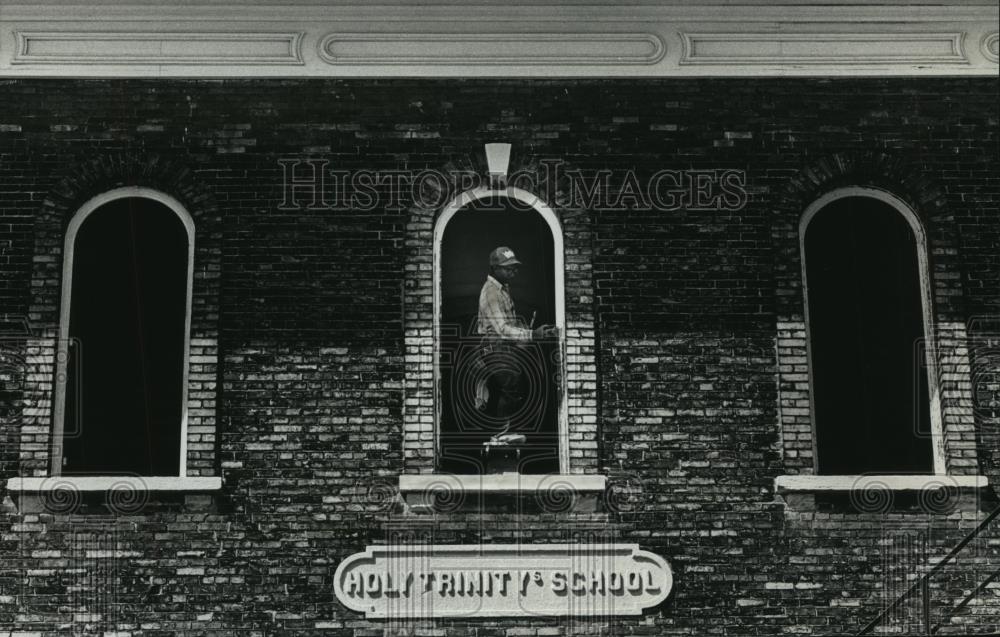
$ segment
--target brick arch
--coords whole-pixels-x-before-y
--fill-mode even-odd
[[[958,243],[953,229],[939,222],[944,208],[945,196],[940,186],[904,159],[882,152],[861,152],[853,151],[832,154],[818,159],[802,168],[776,197],[773,205],[772,242],[775,249],[777,288],[777,306],[779,317],[799,316],[802,312],[800,261],[798,238],[799,222],[807,207],[827,193],[846,187],[871,187],[885,190],[908,205],[917,216],[927,234],[929,258],[934,255],[941,265],[957,269],[959,264],[941,256]],[[952,316],[956,313],[953,295],[938,295],[933,299],[939,312]]]
[[[210,191],[184,164],[153,155],[123,153],[96,157],[70,165],[45,197],[35,218],[29,318],[32,325],[31,372],[36,380],[26,388],[26,398],[36,405],[54,406],[57,380],[55,376],[63,282],[63,261],[67,226],[84,204],[104,193],[125,187],[140,187],[162,193],[177,201],[193,219],[195,228],[187,397],[186,475],[213,475],[215,462],[216,378],[218,367],[218,322],[220,302],[221,242],[221,216]],[[20,459],[26,475],[47,475],[50,469],[50,452],[55,419],[51,408],[34,409],[26,419],[32,427],[25,427],[22,434]]]
[[[598,465],[596,419],[596,382],[589,376],[595,368],[595,350],[592,265],[593,255],[593,220],[591,212],[572,204],[568,164],[540,161],[536,158],[520,156],[514,148],[507,185],[537,196],[557,217],[563,236],[565,277],[564,292],[567,343],[572,340],[574,348],[566,363],[569,454],[564,470],[570,473],[595,473]],[[405,363],[404,440],[405,473],[432,473],[435,469],[435,427],[433,332],[434,318],[433,290],[434,230],[437,220],[462,193],[490,185],[485,159],[465,157],[442,165],[439,171],[445,178],[435,185],[429,179],[420,199],[437,204],[432,206],[413,205],[407,211],[404,298]]]
[[[777,356],[779,368],[779,415],[785,470],[792,474],[814,474],[814,433],[809,411],[811,403],[799,237],[800,221],[809,206],[828,193],[852,187],[872,188],[884,191],[906,204],[918,219],[925,233],[932,306],[930,331],[937,364],[938,397],[943,423],[943,451],[945,468],[949,474],[976,474],[978,468],[963,455],[962,449],[975,444],[975,434],[969,411],[971,396],[966,348],[966,333],[961,311],[961,281],[959,264],[952,255],[957,254],[957,236],[946,212],[944,190],[905,158],[883,152],[839,152],[820,158],[804,167],[789,180],[774,202],[771,232],[775,258]]]
[[[221,225],[219,211],[208,188],[196,180],[190,169],[179,163],[156,155],[118,154],[97,157],[71,165],[46,196],[35,219],[34,228],[35,243],[32,272],[32,291],[30,316],[35,332],[53,336],[57,327],[64,234],[71,218],[82,205],[94,197],[119,187],[140,186],[160,191],[178,200],[195,221],[195,295],[199,297],[198,273],[205,267],[213,267],[217,274],[221,255],[219,232]],[[216,284],[213,295],[219,297]]]
[[[533,156],[521,157],[513,151],[507,178],[501,186],[515,187],[537,196],[560,216],[588,213],[574,201],[572,176],[577,170],[572,164],[561,160],[541,160]],[[434,222],[451,201],[463,192],[490,185],[485,157],[464,155],[455,158],[428,172],[445,179],[419,179],[416,191],[419,200],[409,207],[408,214],[422,216],[430,214]]]
[[[104,155],[73,164],[67,169],[62,177],[50,191],[43,203],[43,214],[47,212],[56,213],[74,210],[87,200],[105,191],[124,186],[143,186],[166,192],[186,205],[193,218],[214,209],[208,189],[197,181],[188,167],[178,162],[153,154],[145,155],[124,153],[113,155]]]
[[[934,180],[928,179],[923,173],[904,158],[881,152],[863,152],[853,151],[832,154],[821,158],[804,167],[800,172],[789,180],[784,191],[779,195],[778,204],[780,209],[795,210],[799,214],[812,202],[827,192],[843,187],[854,186],[866,186],[880,188],[888,191],[906,203],[921,216],[925,225],[944,204],[944,192]]]

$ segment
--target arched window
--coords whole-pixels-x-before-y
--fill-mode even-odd
[[[55,429],[55,474],[170,476],[184,476],[187,378],[194,240],[194,225],[188,214],[173,197],[144,189],[124,189],[107,193],[89,201],[72,219],[66,232],[60,333],[68,351],[57,359],[58,372],[67,380],[57,386]]]
[[[828,194],[811,206],[802,219],[800,232],[803,260],[813,416],[818,474],[927,474],[943,472],[943,463],[936,453],[941,418],[938,414],[930,323],[930,302],[924,233],[916,215],[898,199],[880,190],[851,188]]]
[[[482,351],[484,340],[478,329],[480,296],[490,274],[490,253],[498,247],[509,247],[521,263],[518,274],[507,288],[522,327],[557,325],[565,335],[562,234],[554,213],[530,195],[512,188],[504,191],[479,190],[466,193],[441,214],[435,227],[435,342],[437,470],[457,474],[515,472],[523,474],[558,473],[567,463],[564,440],[567,420],[563,366],[563,338],[512,344],[501,354]],[[504,367],[516,369],[517,391],[524,397],[514,413],[503,417],[497,404],[502,390],[498,382]],[[484,444],[504,433],[525,436],[511,451]]]

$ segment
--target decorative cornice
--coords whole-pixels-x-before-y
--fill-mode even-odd
[[[319,55],[329,64],[356,64],[455,65],[480,64],[493,66],[515,64],[538,65],[651,65],[662,59],[667,47],[658,35],[647,33],[550,33],[535,32],[505,33],[415,33],[395,32],[391,33],[331,33],[323,38],[319,47]]]
[[[878,32],[833,33],[809,33],[767,32],[745,33],[720,32],[714,33],[681,33],[683,49],[679,63],[683,65],[726,65],[736,67],[753,65],[800,64],[820,65],[839,64],[857,65],[926,63],[944,65],[970,63],[963,49],[964,32],[941,33],[882,31]]]
[[[16,46],[11,64],[59,64],[64,65],[105,64],[132,65],[141,64],[248,65],[304,65],[300,47],[303,33],[206,32],[114,32],[88,31],[65,32],[49,31],[14,31]]]
[[[188,0],[134,0],[129,4],[49,0],[36,4],[0,5],[0,77],[605,77],[928,76],[997,76],[997,23],[1000,11],[995,3],[955,0],[892,2],[875,5],[827,0],[801,0],[783,3],[748,0],[716,0],[696,5],[672,1],[615,5],[563,0],[502,6],[482,0],[443,0],[418,5],[391,0],[375,5],[302,1],[256,0],[250,5],[192,3]]]
[[[994,32],[984,36],[981,42],[981,50],[985,58],[997,63],[1000,58],[1000,32]]]

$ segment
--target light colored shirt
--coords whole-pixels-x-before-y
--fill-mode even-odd
[[[482,288],[479,299],[477,332],[481,334],[510,340],[523,341],[531,340],[532,330],[520,326],[514,310],[514,304],[509,292],[508,286],[501,283],[490,274]]]

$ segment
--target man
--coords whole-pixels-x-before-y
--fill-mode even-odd
[[[525,327],[515,314],[513,300],[509,291],[509,284],[517,275],[521,263],[510,248],[502,246],[493,250],[489,255],[490,273],[482,288],[479,299],[477,332],[483,336],[484,360],[487,366],[492,391],[496,391],[494,416],[500,420],[509,420],[510,416],[519,410],[524,399],[522,364],[512,350],[519,343],[557,337],[559,332],[556,326],[544,325],[537,328]],[[483,396],[477,396],[480,407],[484,406]]]

